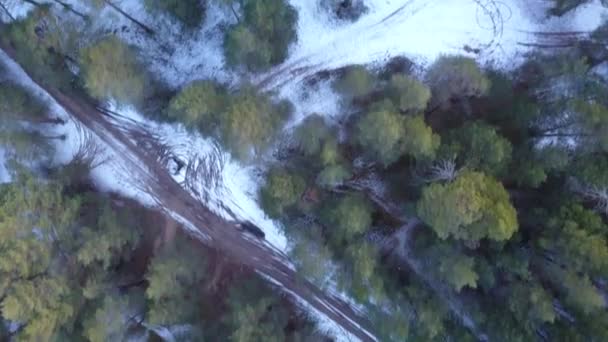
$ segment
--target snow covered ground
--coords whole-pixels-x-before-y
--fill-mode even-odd
[[[328,319],[323,315],[317,312],[314,307],[301,298],[294,292],[281,286],[281,284],[274,279],[259,272],[259,274],[273,284],[282,288],[286,292],[291,294],[296,300],[296,304],[305,312],[309,313],[309,318],[317,322],[317,329],[322,332],[336,337],[339,342],[345,342],[358,341],[358,338],[347,331],[338,324]],[[372,340],[376,340],[375,336],[370,332],[363,330]],[[327,309],[340,313],[336,309],[326,305]],[[348,319],[345,315],[341,317]],[[356,322],[350,322],[356,325]]]
[[[141,191],[145,181],[134,179],[130,176],[129,170],[124,168],[130,164],[125,160],[136,158],[125,150],[116,150],[114,146],[110,146],[97,137],[94,133],[89,131],[76,122],[52,97],[32,81],[24,71],[2,51],[0,51],[0,62],[7,66],[8,76],[14,81],[28,89],[47,104],[52,115],[66,121],[65,124],[53,128],[52,135],[64,135],[67,139],[54,141],[56,149],[53,162],[57,164],[63,164],[70,161],[78,152],[81,146],[85,145],[87,140],[91,139],[100,149],[96,159],[99,164],[92,172],[92,176],[99,188],[108,191],[114,191],[128,197],[135,198],[144,205],[151,206],[155,204],[154,200]]]
[[[5,151],[1,148],[0,149],[0,184],[10,182],[11,178],[9,173],[6,167]]]
[[[267,217],[257,202],[257,193],[260,182],[260,171],[254,166],[241,164],[226,152],[221,150],[212,139],[206,138],[195,132],[187,131],[182,125],[174,124],[161,124],[153,122],[144,117],[132,107],[119,107],[111,104],[110,109],[123,115],[116,121],[120,126],[130,122],[146,127],[147,131],[155,135],[160,143],[168,147],[172,156],[167,166],[168,172],[195,196],[217,213],[230,220],[250,221],[262,229],[266,234],[266,241],[275,248],[285,252],[287,248],[287,240],[281,230],[275,222]],[[194,184],[186,183],[187,164],[177,171],[174,158],[186,164],[192,163],[196,165],[203,163],[212,165],[203,165],[200,171],[202,177]],[[216,168],[219,174],[214,174]]]
[[[527,51],[520,43],[532,43],[537,39],[531,32],[546,31],[590,31],[599,25],[606,11],[597,0],[563,17],[547,19],[545,15],[549,1],[539,0],[513,0],[505,1],[483,0],[385,0],[365,1],[371,10],[354,24],[342,25],[331,22],[314,1],[290,0],[299,12],[298,44],[294,47],[286,64],[305,64],[319,68],[335,68],[350,64],[364,64],[377,62],[392,56],[405,55],[421,62],[431,62],[439,55],[449,53],[466,53],[465,46],[481,50],[478,57],[485,62],[494,61],[504,66],[512,65],[513,58]]]

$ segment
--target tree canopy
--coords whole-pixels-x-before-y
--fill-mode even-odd
[[[410,76],[401,74],[395,74],[390,79],[387,91],[394,105],[402,112],[415,111],[420,111],[425,110],[431,97],[431,91],[427,86]]]
[[[80,51],[80,63],[82,67],[82,76],[85,87],[93,97],[104,101],[115,100],[123,104],[139,104],[146,95],[149,79],[145,71],[141,66],[134,51],[125,43],[115,36],[109,36],[98,41]]]
[[[183,123],[189,128],[196,129],[206,133],[212,133],[216,130],[222,114],[226,107],[228,99],[228,94],[221,86],[211,81],[195,81],[184,88],[174,97],[170,101],[167,112],[168,116]]]
[[[409,155],[416,158],[432,158],[440,143],[440,139],[438,135],[434,134],[431,128],[426,125],[422,116],[401,116],[389,107],[373,109],[370,112],[361,117],[357,124],[357,134],[356,139],[372,158],[379,161],[386,166],[391,164],[397,160],[403,155]]]
[[[0,143],[4,148],[8,159],[27,160],[31,161],[47,155],[52,148],[51,143],[52,136],[46,136],[41,124],[46,124],[62,123],[61,119],[51,119],[48,117],[49,111],[46,105],[42,103],[39,99],[33,96],[24,88],[10,81],[0,81],[0,118],[2,118],[0,125]]]
[[[280,217],[287,208],[296,204],[304,192],[306,185],[305,180],[298,176],[276,169],[270,171],[267,177],[265,186],[260,190],[260,197],[262,206],[271,217]]]
[[[497,133],[495,128],[484,123],[478,122],[472,122],[451,131],[444,136],[444,144],[442,145],[440,154],[446,158],[451,159],[457,159],[459,163],[468,169],[481,171],[489,175],[502,176],[507,169],[511,160],[512,146],[509,141]]]
[[[317,0],[301,8],[286,0],[144,0],[136,7],[107,0],[86,0],[81,7],[66,1],[27,1],[28,12],[12,17],[12,7],[0,4],[3,19],[0,40],[8,56],[24,69],[29,79],[10,61],[11,73],[0,71],[0,160],[9,173],[0,186],[0,340],[57,341],[155,340],[320,341],[325,337],[268,279],[258,274],[266,257],[256,252],[246,263],[247,251],[226,254],[225,243],[206,245],[171,216],[99,188],[99,173],[90,173],[89,165],[98,151],[91,140],[77,147],[74,127],[57,105],[66,104],[66,112],[106,105],[111,100],[164,121],[145,124],[150,133],[161,132],[159,163],[172,158],[180,170],[197,151],[173,151],[165,133],[186,127],[196,140],[200,134],[219,143],[218,153],[229,152],[254,180],[261,175],[256,198],[264,211],[284,232],[296,277],[283,282],[288,292],[334,290],[364,316],[362,327],[381,341],[608,341],[607,281],[608,267],[608,86],[606,79],[608,21],[591,32],[534,32],[517,62],[507,69],[486,61],[487,51],[479,51],[479,58],[451,55],[438,57],[427,66],[388,51],[387,62],[356,58],[359,65],[346,65],[351,57],[325,65],[310,65],[307,56],[284,64],[301,28],[297,13],[320,15],[342,33],[343,20],[354,20],[365,11],[363,1]],[[133,130],[111,119],[116,134],[127,133],[136,154],[152,152]],[[554,0],[548,15],[563,15],[592,1]],[[204,53],[185,65],[178,50],[195,41]],[[212,201],[230,214],[239,199]],[[222,44],[224,58],[205,61]],[[190,187],[196,178],[189,167],[183,185]],[[74,148],[79,148],[74,160],[59,165]],[[88,112],[74,118],[104,121]],[[286,87],[272,81],[293,75]],[[195,207],[184,211],[201,217]],[[230,70],[214,67],[219,60]],[[465,46],[470,56],[477,49]]]
[[[437,59],[427,72],[426,79],[432,90],[433,96],[433,102],[437,105],[446,106],[450,100],[485,95],[490,87],[490,81],[474,60],[463,56],[442,56]]]
[[[417,206],[418,215],[443,239],[452,237],[474,243],[485,238],[498,241],[508,240],[518,229],[517,214],[509,199],[509,195],[501,184],[494,179],[481,173],[467,171],[458,176],[453,182],[446,184],[433,183],[423,190],[421,198]]]
[[[295,142],[298,148],[308,155],[313,155],[317,154],[321,151],[323,144],[330,136],[330,129],[322,116],[317,114],[312,114],[305,119],[296,129],[294,133]]]
[[[334,81],[333,88],[342,95],[350,98],[354,98],[366,95],[371,92],[374,86],[374,76],[365,66],[359,65],[354,65],[356,66],[347,67],[339,78]]]
[[[17,60],[27,66],[30,72],[47,84],[58,85],[67,85],[72,77],[68,70],[70,55],[76,52],[78,28],[72,23],[64,22],[53,12],[50,4],[41,4],[32,9],[30,14],[15,21],[3,29],[3,33],[1,38],[4,43],[15,47]]]
[[[264,152],[271,144],[280,129],[291,114],[291,104],[286,101],[276,103],[266,94],[261,93],[249,85],[245,85],[231,94],[222,86],[212,81],[195,81],[185,87],[170,100],[167,111],[167,116],[183,123],[189,128],[198,130],[217,139],[240,160],[247,161]]]
[[[270,144],[291,113],[291,105],[287,102],[282,102],[278,104],[273,103],[267,95],[259,94],[254,88],[246,87],[234,95],[230,100],[220,120],[220,139],[238,158],[246,160],[259,153],[263,152]]]
[[[134,246],[138,234],[136,230],[113,229],[112,211],[104,198],[71,196],[67,194],[62,186],[56,182],[43,182],[26,173],[19,173],[17,181],[2,189],[2,198],[0,202],[0,232],[2,240],[0,249],[4,262],[0,264],[0,273],[2,280],[0,288],[0,305],[3,318],[20,324],[23,328],[18,338],[51,340],[65,334],[76,337],[80,333],[75,327],[86,316],[89,309],[95,310],[100,293],[90,292],[81,284],[94,282],[94,276],[102,277],[120,262],[124,253]],[[107,328],[116,333],[124,328],[125,321],[120,321]],[[88,330],[81,333],[93,339],[101,332]],[[95,210],[85,212],[85,208],[99,208],[102,213],[98,218]],[[87,325],[90,330],[94,327]]]
[[[289,46],[297,39],[297,33],[295,27],[298,17],[296,10],[284,0],[271,0],[262,2],[253,0],[237,0],[242,10],[242,14],[239,18],[239,22],[228,30],[225,37],[224,48],[227,64],[233,67],[242,66],[251,71],[262,71],[282,62],[286,59]]]
[[[178,238],[162,249],[151,261],[146,277],[149,285],[146,291],[146,297],[150,306],[147,319],[152,325],[169,326],[177,324],[197,323],[200,298],[197,294],[201,291],[197,288],[207,276],[204,256],[197,247],[183,238]]]
[[[206,0],[202,1],[196,0],[145,0],[144,3],[146,9],[152,12],[165,13],[176,19],[186,27],[189,28],[195,28],[200,25],[204,18],[206,9]]]
[[[279,304],[277,299],[261,281],[253,279],[231,289],[228,300],[228,304],[230,311],[222,318],[232,332],[230,339],[237,342],[254,341],[275,341],[277,342],[287,340],[284,331],[288,321],[286,313]]]
[[[324,223],[330,228],[330,232],[332,239],[336,244],[347,243],[357,235],[364,233],[371,226],[371,208],[367,200],[359,196],[345,196],[333,200],[328,206],[324,208],[321,217]]]

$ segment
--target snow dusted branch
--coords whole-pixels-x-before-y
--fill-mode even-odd
[[[583,197],[583,198],[592,202],[595,204],[595,210],[605,215],[608,215],[608,187],[602,187],[593,185],[584,184],[574,179],[570,181],[570,186],[573,191]]]
[[[416,169],[413,174],[414,182],[417,184],[425,184],[440,181],[446,181],[450,182],[454,180],[460,173],[462,169],[457,169],[455,159],[451,158],[452,159],[443,159],[436,162],[427,169],[425,170]]]
[[[593,186],[586,189],[583,193],[584,196],[590,200],[594,201],[596,205],[596,210],[604,214],[608,215],[608,188],[601,188]]]

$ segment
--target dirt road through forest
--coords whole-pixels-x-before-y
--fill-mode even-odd
[[[297,301],[302,301],[362,341],[375,341],[374,335],[369,332],[369,322],[362,318],[345,302],[324,292],[309,282],[302,280],[291,266],[287,256],[276,249],[249,236],[237,229],[234,222],[230,222],[222,218],[204,206],[170,176],[169,172],[159,160],[157,152],[147,148],[149,141],[138,141],[137,137],[144,139],[146,133],[141,126],[139,132],[125,130],[115,125],[107,114],[98,110],[91,99],[75,92],[61,91],[32,78],[28,71],[24,70],[36,84],[50,96],[81,125],[93,133],[110,147],[116,156],[121,156],[125,163],[124,168],[132,179],[140,184],[143,190],[157,202],[158,208],[168,215],[196,229],[201,234],[194,234],[188,229],[188,233],[208,244],[223,251],[230,257],[244,265],[250,267],[280,286]],[[7,55],[12,58],[15,51],[6,46],[0,46]]]

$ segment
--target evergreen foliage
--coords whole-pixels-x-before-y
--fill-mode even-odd
[[[206,5],[207,7],[206,0],[202,1],[198,0],[145,0],[144,5],[148,11],[159,13],[166,13],[176,19],[186,27],[192,29],[198,27],[202,22],[205,15]]]
[[[230,28],[226,33],[224,47],[227,64],[233,67],[242,66],[251,71],[262,71],[282,62],[286,59],[289,46],[297,39],[296,25],[298,17],[296,10],[284,0],[270,0],[266,1],[246,0],[234,0],[242,10],[238,23]]]
[[[115,100],[123,104],[140,104],[145,97],[148,84],[148,77],[139,62],[133,50],[125,43],[115,36],[108,36],[81,50],[80,61],[82,68],[84,86],[94,98],[105,101]]]

